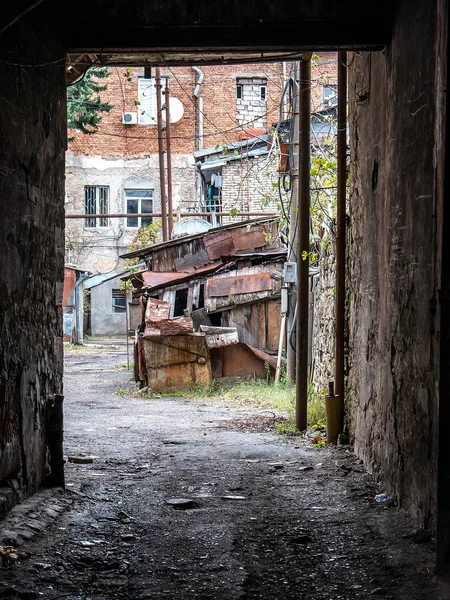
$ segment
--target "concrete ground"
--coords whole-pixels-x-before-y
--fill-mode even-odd
[[[126,358],[123,348],[68,351],[66,358],[65,397],[65,448],[67,456],[93,456],[91,464],[67,463],[67,498],[73,502],[33,538],[21,544],[19,560],[9,567],[5,564],[0,575],[0,598],[45,598],[50,600],[175,599],[361,600],[374,597],[396,600],[449,599],[433,576],[434,543],[410,536],[415,527],[400,509],[377,504],[373,498],[379,490],[348,448],[313,449],[297,438],[286,439],[272,433],[241,430],[238,423],[259,411],[223,407],[219,401],[196,401],[179,398],[138,399],[122,392],[129,388],[130,372],[123,368]],[[167,502],[180,497],[191,501],[185,509]]]

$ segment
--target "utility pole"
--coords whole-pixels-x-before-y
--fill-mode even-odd
[[[341,432],[343,431],[345,402],[344,394],[345,390],[344,380],[345,368],[345,287],[346,241],[346,189],[347,167],[346,163],[347,129],[347,79],[346,52],[338,52],[338,112],[337,135],[337,216],[336,239],[336,320],[335,349],[335,384],[336,394],[340,397]]]
[[[289,158],[291,177],[291,198],[289,214],[289,237],[288,262],[297,262],[297,237],[298,229],[297,225],[298,207],[298,176],[299,154],[299,61],[294,62],[294,91],[292,117],[292,128],[291,126],[292,137],[290,144]],[[296,352],[292,345],[296,343],[291,334],[294,323],[294,317],[296,305],[296,284],[289,284],[287,324],[288,337],[287,338],[287,378],[289,382],[295,382]]]
[[[156,74],[156,93],[157,115],[158,146],[159,158],[160,184],[161,209],[162,217],[162,229],[163,241],[167,241],[168,239],[167,206],[166,201],[165,178],[164,157],[162,123],[162,110],[161,87],[162,89],[161,81],[160,68],[157,66],[155,70]]]
[[[311,52],[303,55],[300,65],[300,104],[299,127],[299,173],[297,226],[298,232],[297,255],[297,310],[296,333],[296,427],[301,431],[305,430],[307,425],[308,360],[308,338],[309,284],[309,257],[310,247],[309,240],[310,218],[310,131],[311,109]]]
[[[166,114],[166,146],[167,168],[167,190],[168,212],[168,238],[171,238],[173,227],[173,209],[172,186],[172,167],[171,144],[171,135],[170,112],[170,93],[169,80],[167,77],[165,92],[166,100],[165,98]]]

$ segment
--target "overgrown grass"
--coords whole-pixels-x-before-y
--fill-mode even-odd
[[[209,390],[204,388],[197,388],[188,393],[184,394],[185,397],[194,399],[205,398],[221,400],[227,406],[249,406],[266,409],[274,409],[287,412],[289,421],[280,425],[280,433],[294,434],[299,433],[294,424],[295,408],[295,386],[283,383],[277,385],[261,380],[253,380],[249,381],[239,380],[234,381],[217,379]],[[308,405],[307,409],[308,417],[308,427],[313,427],[325,419],[325,391],[315,391],[311,384],[308,390]]]
[[[115,390],[118,395],[151,399],[169,397],[181,397],[194,400],[210,400],[219,401],[223,407],[251,407],[261,409],[269,409],[281,411],[287,413],[288,421],[277,426],[277,433],[291,435],[299,433],[295,426],[295,386],[283,383],[276,385],[272,382],[268,383],[264,380],[240,380],[216,379],[210,388],[195,385],[190,391],[170,394],[156,393],[149,390],[140,394],[137,389],[125,389],[119,388]],[[325,392],[316,392],[311,385],[308,391],[308,427],[313,427],[325,420]]]

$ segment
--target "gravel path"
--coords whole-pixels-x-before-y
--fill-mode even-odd
[[[432,542],[418,544],[406,536],[415,529],[402,511],[373,502],[377,490],[371,478],[347,448],[312,450],[299,440],[287,440],[273,434],[230,428],[229,421],[247,419],[257,410],[221,408],[219,402],[186,400],[182,398],[143,399],[115,393],[129,386],[130,372],[116,367],[126,361],[123,350],[90,349],[90,353],[72,352],[66,356],[65,411],[66,455],[94,457],[92,464],[67,463],[67,495],[74,503],[46,531],[21,547],[20,560],[11,568],[2,568],[0,598],[46,598],[50,600],[175,599],[361,600],[374,597],[399,600],[447,600],[450,596],[438,586],[433,575],[434,550]],[[186,508],[176,508],[167,501],[182,498],[190,500]]]

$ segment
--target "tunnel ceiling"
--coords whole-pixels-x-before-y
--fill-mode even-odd
[[[290,0],[249,0],[245,1],[198,0],[194,3],[182,0],[151,1],[147,0],[82,0],[74,6],[67,4],[60,15],[63,19],[60,30],[64,34],[60,41],[67,47],[71,64],[88,65],[95,61],[99,64],[123,66],[211,64],[220,63],[288,60],[298,58],[302,52],[310,50],[361,49],[380,49],[389,43],[394,2],[385,0],[370,4],[354,0],[329,1],[325,0],[301,0],[297,2]]]

